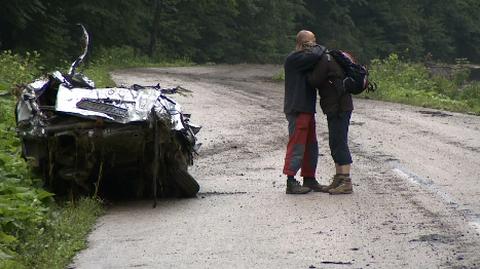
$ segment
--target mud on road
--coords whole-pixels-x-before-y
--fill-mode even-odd
[[[193,116],[193,122],[204,125],[199,137],[203,145],[191,171],[202,187],[197,199],[161,200],[156,209],[151,209],[151,201],[120,202],[109,208],[89,237],[89,247],[75,258],[72,268],[480,268],[480,117],[361,99],[355,99],[356,108],[352,116],[350,142],[354,162],[352,174],[355,194],[343,196],[314,193],[298,196],[285,195],[285,177],[281,174],[288,127],[283,113],[283,83],[272,81],[271,77],[281,69],[277,66],[238,65],[230,66],[136,69],[115,72],[114,79],[120,84],[155,84],[160,81],[165,87],[181,85],[193,91],[193,96],[176,98]],[[317,178],[327,184],[334,171],[328,148],[328,136],[325,116],[317,113],[317,128],[320,150]]]

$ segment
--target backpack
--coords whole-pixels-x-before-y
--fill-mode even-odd
[[[331,55],[342,68],[344,71],[346,76],[343,80],[343,86],[346,92],[353,94],[359,94],[366,90],[368,92],[375,91],[377,86],[375,82],[370,82],[368,79],[368,72],[367,68],[363,65],[357,64],[354,59],[349,53],[339,50],[328,50],[327,54]]]

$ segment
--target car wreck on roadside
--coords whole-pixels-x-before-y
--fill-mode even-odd
[[[199,145],[195,136],[201,128],[190,122],[190,115],[184,113],[181,106],[169,96],[188,92],[180,87],[163,89],[160,85],[150,86],[133,85],[129,87],[96,88],[94,82],[75,70],[88,53],[89,37],[87,32],[82,25],[85,41],[85,48],[83,53],[71,66],[67,74],[56,71],[21,88],[16,108],[17,131],[21,141],[23,155],[36,173],[43,179],[47,188],[58,195],[102,195],[144,197],[168,196],[193,197],[199,190],[198,182],[188,173],[188,166],[193,164],[193,156]]]

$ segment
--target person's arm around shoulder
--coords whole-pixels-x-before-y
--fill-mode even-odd
[[[315,44],[315,45],[307,47],[302,50],[294,52],[287,58],[287,64],[300,72],[304,72],[309,70],[313,68],[325,51],[324,47]]]

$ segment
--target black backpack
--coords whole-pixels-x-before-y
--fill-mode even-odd
[[[328,54],[332,56],[336,61],[343,69],[346,76],[343,80],[343,86],[346,92],[353,94],[359,94],[366,90],[368,92],[375,91],[377,87],[375,83],[368,80],[368,71],[366,67],[362,65],[356,63],[351,55],[343,51],[339,50],[328,50]]]

